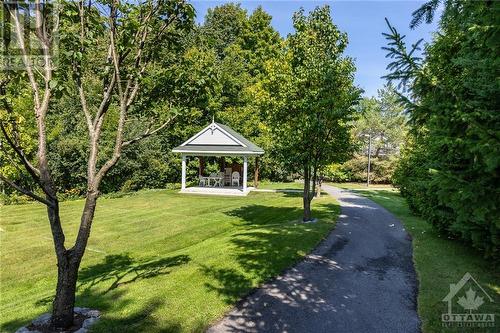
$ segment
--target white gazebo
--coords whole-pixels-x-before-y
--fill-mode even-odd
[[[229,127],[212,121],[213,122],[179,146],[173,149],[173,152],[180,153],[182,157],[182,174],[181,193],[188,193],[212,194],[221,195],[247,195],[254,187],[247,187],[248,158],[255,158],[254,186],[257,186],[259,169],[258,162],[259,156],[263,154],[264,150],[248,140],[240,134]],[[197,183],[197,186],[190,187],[186,187],[186,160],[190,157],[195,157],[200,159]],[[204,174],[205,156],[219,157],[219,172],[208,175]],[[241,157],[243,160],[243,165],[236,163],[226,165],[225,157]]]

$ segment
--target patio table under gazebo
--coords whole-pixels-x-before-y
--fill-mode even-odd
[[[255,158],[254,183],[256,185],[258,181],[258,174],[259,170],[258,161],[259,156],[263,154],[264,150],[248,140],[240,134],[229,127],[212,121],[213,122],[179,146],[173,149],[173,152],[180,153],[182,158],[181,193],[188,193],[212,194],[227,195],[247,195],[253,188],[247,186],[248,158]],[[186,176],[187,158],[195,157],[200,159],[200,165],[198,177],[198,186],[190,187],[186,187]],[[219,157],[219,164],[220,168],[219,173],[208,175],[204,175],[204,159],[211,156],[214,157]],[[227,165],[223,157],[241,157],[243,160],[243,166],[234,163]],[[237,182],[235,177],[240,174]]]

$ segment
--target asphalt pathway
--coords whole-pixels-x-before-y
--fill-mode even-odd
[[[324,185],[324,190],[338,199],[341,205],[341,211],[335,230],[305,259],[275,279],[267,283],[240,302],[223,319],[208,330],[209,333],[232,332],[282,332],[319,333],[323,332],[354,333],[388,333],[392,332],[403,333],[420,332],[420,322],[416,310],[417,281],[413,265],[411,240],[399,220],[386,210],[368,199],[358,196],[351,192]]]

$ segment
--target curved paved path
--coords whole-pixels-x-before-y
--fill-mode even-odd
[[[399,332],[411,333],[420,331],[420,323],[416,310],[417,281],[413,265],[411,241],[400,222],[388,211],[371,201],[347,191],[325,186],[324,190],[338,199],[341,205],[341,213],[335,229],[306,259],[260,288],[243,300],[219,322],[207,331],[211,333],[228,332],[286,332],[315,333],[328,332],[351,333]]]

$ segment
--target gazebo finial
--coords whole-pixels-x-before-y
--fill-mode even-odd
[[[213,113],[212,118],[212,123],[216,122],[215,121],[215,117]]]

